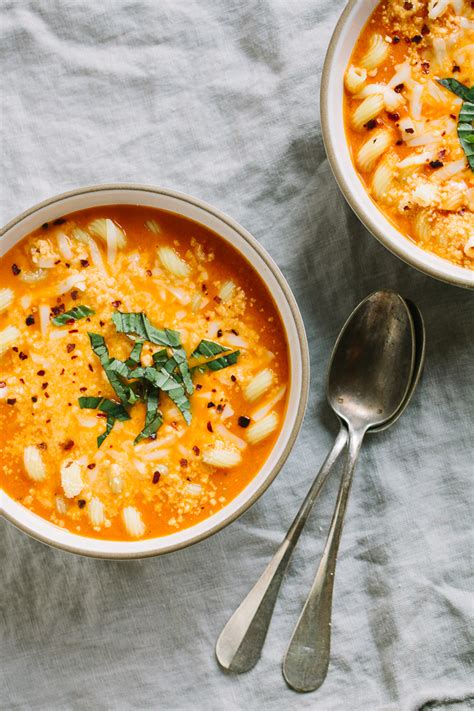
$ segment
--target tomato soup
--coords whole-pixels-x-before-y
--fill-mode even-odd
[[[133,540],[170,534],[211,516],[238,495],[259,471],[276,441],[285,415],[289,374],[288,353],[284,327],[272,299],[260,277],[239,252],[207,228],[175,214],[150,208],[117,205],[90,209],[59,217],[30,234],[0,259],[0,477],[3,490],[26,507],[56,525],[81,535],[114,540]]]
[[[474,72],[474,14],[472,3],[461,0],[386,0],[378,5],[358,40],[345,75],[345,117],[347,137],[356,168],[372,199],[398,229],[422,248],[465,268],[474,269],[474,91],[472,84]]]

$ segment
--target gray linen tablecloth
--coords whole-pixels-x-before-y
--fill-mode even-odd
[[[0,66],[2,133],[1,219],[3,223],[33,203],[59,192],[85,184],[134,181],[168,186],[199,196],[234,216],[258,238],[282,268],[301,306],[310,344],[312,373],[310,402],[302,432],[287,465],[264,497],[242,518],[210,540],[167,557],[134,562],[100,562],[58,552],[28,538],[5,521],[1,525],[1,585],[0,708],[5,709],[91,709],[250,710],[383,711],[472,708],[473,686],[469,679],[470,566],[473,456],[474,294],[433,281],[401,263],[374,240],[354,217],[338,190],[326,160],[320,132],[318,98],[321,69],[328,39],[343,5],[343,0],[102,0],[3,0],[0,6]],[[282,590],[261,662],[252,672],[236,678],[220,672],[214,657],[214,642],[223,625],[259,575],[284,533],[335,435],[336,425],[325,404],[323,380],[330,350],[342,322],[360,299],[376,288],[390,287],[417,301],[427,322],[428,348],[425,377],[409,410],[393,430],[367,440],[356,475],[344,532],[335,585],[332,660],[327,681],[317,693],[301,696],[286,688],[280,670],[281,658],[309,587],[332,510],[336,481],[329,486],[306,529]]]

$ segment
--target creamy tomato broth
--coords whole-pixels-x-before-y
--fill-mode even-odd
[[[261,279],[242,255],[207,228],[172,213],[135,206],[107,206],[66,215],[28,235],[0,260],[0,425],[2,432],[0,467],[2,488],[13,498],[51,522],[81,535],[120,540],[162,536],[192,525],[218,511],[242,491],[263,465],[279,434],[286,407],[289,372],[285,332],[278,311]]]
[[[355,165],[371,197],[398,229],[421,247],[466,268],[474,269],[474,91],[472,85],[474,69],[474,11],[471,2],[460,0],[384,0],[377,7],[358,40],[345,75],[345,115],[347,135]]]

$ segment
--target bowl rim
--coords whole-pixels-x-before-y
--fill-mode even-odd
[[[308,400],[310,367],[308,342],[302,317],[293,292],[275,261],[253,235],[227,214],[208,203],[186,193],[150,184],[132,183],[107,183],[81,187],[58,194],[34,205],[12,219],[0,229],[0,239],[11,229],[40,210],[63,200],[93,193],[116,191],[146,192],[182,201],[212,215],[237,233],[259,255],[274,277],[290,310],[298,338],[298,350],[301,361],[301,381],[293,423],[285,446],[271,470],[253,494],[247,499],[232,513],[206,530],[184,541],[169,545],[164,545],[144,551],[132,551],[108,552],[89,550],[86,545],[80,546],[81,541],[96,540],[75,534],[78,540],[78,546],[60,542],[54,535],[55,524],[51,524],[51,535],[39,533],[24,521],[20,520],[2,508],[1,515],[16,527],[33,538],[53,547],[72,553],[93,558],[123,560],[146,558],[169,553],[186,548],[208,538],[233,522],[249,509],[269,487],[281,470],[289,455],[300,431]],[[165,540],[166,536],[143,539],[144,542]],[[274,298],[275,305],[284,324],[285,320]],[[264,278],[260,275],[272,295],[271,291]],[[26,507],[19,504],[22,510],[29,511]],[[190,526],[186,530],[192,531],[195,526]],[[129,541],[118,541],[126,545]],[[123,204],[135,204],[131,201]]]
[[[379,242],[393,254],[410,266],[425,274],[445,283],[469,289],[474,289],[474,272],[424,250],[413,242],[394,226],[372,200],[369,209],[362,206],[355,195],[352,184],[356,180],[362,182],[351,160],[350,176],[346,175],[340,164],[339,153],[335,144],[330,113],[330,96],[335,87],[331,85],[330,76],[339,47],[341,34],[350,20],[353,9],[360,4],[360,0],[349,0],[339,18],[332,34],[328,47],[323,66],[320,91],[320,112],[322,136],[329,163],[335,178],[348,204],[359,219]],[[373,11],[370,7],[364,20],[368,20]],[[410,247],[415,246],[420,254],[412,253]],[[395,235],[403,238],[399,243],[394,240]],[[391,230],[395,233],[392,237],[387,233]],[[433,257],[437,258],[431,263]]]

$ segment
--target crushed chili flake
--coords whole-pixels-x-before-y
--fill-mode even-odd
[[[403,144],[403,141],[399,139],[399,140],[396,141],[396,145],[399,146]]]
[[[414,44],[419,44],[422,40],[423,39],[421,35],[415,35],[415,36],[411,38],[411,42],[416,43]]]
[[[205,283],[202,283],[201,288],[202,292],[207,293],[207,287]]]
[[[31,399],[33,403],[36,403],[38,399],[37,396],[32,396]]]
[[[152,484],[156,484],[159,482],[161,475],[162,474],[158,471],[155,471],[153,474]]]
[[[392,40],[394,44],[398,44],[400,41],[400,37],[396,35],[392,38]]]
[[[404,84],[402,82],[394,87],[394,91],[397,93],[401,93],[402,92],[404,88]]]
[[[56,225],[61,225],[67,222],[65,218],[58,218],[54,220],[53,224]]]
[[[41,443],[37,444],[37,448],[42,450],[46,450],[47,448],[47,443],[45,442],[39,442]]]
[[[99,324],[102,328],[105,324],[105,322],[101,320],[100,319]]]
[[[45,375],[45,370],[41,369],[42,370],[37,371],[37,375],[41,377]]]
[[[405,10],[409,11],[413,9],[413,3],[407,0],[408,1],[405,1],[403,6]]]
[[[395,112],[387,112],[387,115],[390,120],[394,121],[398,121],[400,118],[400,117],[399,113]]]
[[[47,228],[48,230],[49,224],[46,222],[42,224],[42,229],[46,230]]]
[[[65,312],[65,306],[64,304],[60,304],[60,305],[52,307],[51,310],[52,315],[55,316],[59,315]]]
[[[200,448],[196,445],[194,445],[192,449],[193,449],[194,454],[197,456],[199,456],[200,452]]]
[[[41,387],[45,390],[48,386],[48,382],[44,382]]]
[[[112,302],[112,306],[116,307],[114,308],[119,308],[121,306],[122,302],[120,300],[116,300]]]
[[[96,464],[95,463],[91,463],[87,465],[87,468],[91,470],[95,468],[96,466]]]
[[[152,275],[152,271],[149,269],[147,269],[146,272],[145,271],[147,277],[151,277]]]
[[[222,302],[221,296],[220,298],[217,294],[215,297],[214,295],[214,301],[219,304]]]
[[[74,446],[74,441],[72,440],[68,440],[65,442],[61,444],[63,450],[67,451],[71,450]]]
[[[180,461],[180,466],[184,468],[188,466],[188,462],[187,459],[183,458],[181,458]]]
[[[89,266],[89,261],[86,259],[81,259],[80,262],[81,266],[85,268]]]
[[[235,329],[231,329],[231,331],[234,335],[238,336],[239,334],[237,330]]]
[[[26,325],[29,326],[34,324],[35,323],[35,319],[33,315],[29,314],[25,320]]]
[[[93,367],[89,362],[88,367],[88,368],[92,373],[93,371]]]
[[[80,392],[85,392],[87,391],[87,387],[85,386],[84,386],[80,388]]]
[[[212,425],[210,421],[208,421],[207,424],[207,430],[212,433],[213,431]]]
[[[196,384],[195,389],[199,391],[200,390],[202,389],[202,384]]]
[[[75,344],[73,343],[68,343],[66,349],[67,353],[68,353],[72,352],[75,348]]]
[[[20,274],[21,270],[16,264],[13,264],[11,268],[12,270],[13,275],[16,276],[19,274]]]
[[[222,412],[224,408],[224,405],[220,404],[218,404],[216,409],[217,409],[218,412]]]
[[[234,382],[236,382],[237,379],[235,375],[231,375],[231,380]]]
[[[72,292],[71,290],[71,297],[73,300],[77,300],[79,295],[78,291],[77,290],[73,290]]]
[[[45,398],[49,399],[49,397],[50,397],[48,392],[44,391],[46,392],[44,394]]]
[[[29,357],[24,352],[20,351],[19,356],[20,360],[25,360]]]
[[[218,338],[222,337],[223,333],[222,329],[218,329],[217,333],[217,337],[220,337]]]
[[[438,169],[442,167],[444,165],[442,161],[438,160],[431,160],[429,164],[432,169]]]
[[[73,333],[78,333],[78,329],[70,329],[72,330],[68,330],[68,333],[72,334]],[[70,323],[69,321],[68,323]]]
[[[421,30],[421,34],[423,35],[427,35],[430,34],[430,30],[427,24],[425,22],[422,26]]]
[[[454,64],[452,69],[453,73],[456,73],[461,71],[461,67],[459,65],[455,64]]]
[[[377,123],[376,119],[371,119],[363,125],[368,130],[373,130],[377,125]]]
[[[215,407],[215,403],[211,401],[209,403],[208,401],[207,408],[213,408]]]
[[[64,375],[65,370],[63,367],[60,373],[61,376]]]
[[[7,400],[7,404],[10,405],[14,405],[16,402],[16,398],[8,398]]]
[[[250,418],[247,416],[240,416],[238,419],[238,423],[240,427],[245,428],[246,428],[249,426],[250,422]]]
[[[409,134],[413,134],[414,133],[414,129],[412,128],[407,128],[406,127],[405,132]]]
[[[19,348],[15,346],[13,347],[12,348],[13,351],[18,353],[19,349]]]
[[[85,507],[86,505],[86,501],[83,499],[79,499],[77,503],[78,503],[78,507],[81,509]]]

